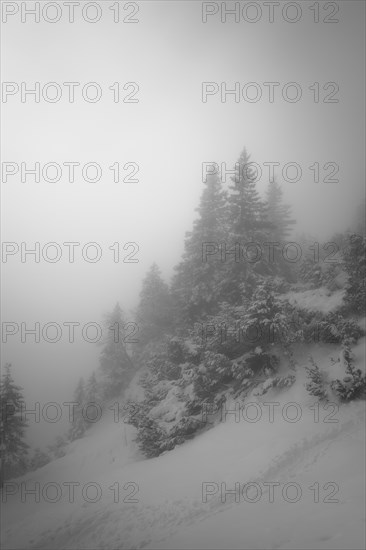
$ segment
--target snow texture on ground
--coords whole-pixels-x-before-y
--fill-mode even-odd
[[[100,422],[94,425],[84,438],[71,444],[67,455],[13,482],[7,491],[15,491],[13,495],[2,494],[2,546],[3,550],[18,549],[135,549],[139,548],[206,549],[322,549],[335,548],[360,549],[365,547],[365,455],[364,402],[355,402],[340,407],[317,405],[304,388],[305,376],[302,366],[306,364],[309,351],[333,379],[342,371],[337,346],[298,348],[297,359],[299,364],[296,383],[286,391],[272,390],[260,397],[249,396],[243,409],[243,403],[227,402],[223,423],[156,459],[144,460],[134,442],[134,428],[122,422],[114,422],[114,411],[106,409]],[[358,367],[364,360],[364,339],[355,349]],[[36,489],[40,497],[37,503],[35,494],[22,494],[22,489]],[[271,482],[277,483],[271,503],[269,488]],[[246,494],[242,487],[248,482],[256,483]],[[235,494],[224,494],[221,483],[229,491],[239,487]],[[75,482],[73,503],[71,497],[71,482]]]
[[[340,289],[332,293],[330,290],[325,287],[321,287],[321,288],[306,290],[298,292],[294,291],[291,291],[283,295],[283,298],[288,300],[291,305],[311,311],[318,311],[327,314],[334,311],[342,305],[345,292],[344,289]]]

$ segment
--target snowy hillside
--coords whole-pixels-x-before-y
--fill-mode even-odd
[[[0,1],[2,41],[5,54],[1,126],[8,138],[1,167],[1,194],[4,201],[0,269],[2,273],[0,395],[0,550],[341,550],[366,550],[365,518],[366,410],[366,226],[364,101],[365,31],[365,0],[195,1],[174,0],[30,1]]]
[[[156,458],[147,460],[140,455],[134,442],[134,428],[122,422],[114,422],[113,411],[107,409],[102,419],[89,430],[85,437],[70,444],[67,455],[34,472],[5,485],[2,496],[2,548],[7,549],[40,549],[225,548],[255,549],[274,548],[324,549],[333,548],[361,549],[365,547],[364,530],[365,439],[364,430],[364,401],[325,408],[306,392],[303,366],[310,351],[321,366],[338,377],[342,364],[333,362],[340,350],[339,346],[298,346],[296,351],[298,364],[296,384],[284,391],[273,389],[261,396],[248,395],[239,415],[229,414],[214,428]],[[363,368],[365,339],[355,347],[356,365]],[[226,409],[234,411],[238,404],[227,402]],[[71,482],[75,482],[73,496]]]
[[[325,313],[329,313],[337,309],[342,303],[344,295],[344,290],[342,289],[332,293],[329,289],[323,287],[321,288],[313,289],[300,292],[296,292],[292,291],[283,296],[288,300],[291,304],[311,311],[319,311]]]

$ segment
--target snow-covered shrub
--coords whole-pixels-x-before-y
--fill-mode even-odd
[[[322,373],[312,357],[310,357],[309,360],[311,367],[305,367],[307,376],[310,380],[305,386],[308,392],[319,399],[319,401],[328,401],[328,397],[327,392],[325,386],[325,381],[324,374]]]
[[[245,356],[243,356],[237,360],[233,361],[231,368],[233,377],[236,380],[240,381],[240,382],[245,379],[252,378],[254,377],[254,371],[249,368],[246,364],[245,360]]]
[[[136,442],[144,455],[148,458],[157,456],[164,452],[172,449],[177,445],[192,437],[195,431],[203,425],[191,416],[200,414],[202,409],[202,400],[195,396],[193,389],[194,381],[197,377],[198,367],[191,363],[175,364],[159,356],[155,355],[147,364],[148,369],[141,375],[140,384],[144,388],[145,399],[136,405],[134,414],[126,420],[137,428]],[[171,379],[171,368],[175,372],[179,372],[180,378]],[[206,367],[213,367],[207,356]],[[200,368],[203,373],[204,367]]]
[[[262,282],[254,292],[253,297],[250,303],[246,304],[243,322],[246,334],[256,335],[255,340],[251,339],[251,350],[259,346],[266,352],[272,344],[277,343],[286,346],[298,341],[302,336],[298,334],[298,328],[293,321],[296,314],[296,309],[277,292],[278,285],[276,280],[270,279]]]
[[[202,360],[203,354],[208,351],[224,355],[231,359],[241,355],[248,348],[248,344],[242,336],[242,330],[244,311],[243,306],[233,306],[226,302],[222,302],[220,306],[220,310],[216,315],[207,317],[202,323],[196,323],[196,330],[193,336],[196,344],[200,349],[200,360]]]
[[[133,416],[131,422],[137,429],[136,441],[138,444],[140,449],[147,458],[152,458],[158,456],[163,452],[162,447],[162,442],[164,441],[165,437],[164,431],[159,427],[157,421],[148,417],[142,408],[141,412]]]
[[[344,346],[343,356],[346,364],[345,376],[342,381],[338,379],[334,380],[331,384],[331,388],[335,391],[340,400],[345,402],[354,400],[356,399],[365,398],[366,394],[366,377],[361,370],[355,367],[353,363],[354,359],[350,346],[349,340]]]
[[[204,350],[222,354],[233,360],[259,347],[266,351],[273,343],[288,344],[299,339],[299,335],[294,333],[295,326],[292,320],[297,310],[279,295],[278,289],[283,287],[282,279],[276,278],[265,279],[262,277],[249,297],[243,294],[243,305],[232,305],[226,302],[221,303],[219,314],[208,318],[201,326],[201,343]]]
[[[181,369],[179,365],[173,362],[168,358],[166,354],[160,353],[161,354],[156,354],[147,362],[147,366],[151,374],[156,377],[157,380],[176,380],[180,378],[181,373]]]
[[[348,338],[355,343],[363,335],[363,331],[357,322],[352,319],[347,319],[339,313],[333,312],[325,315],[320,312],[306,310],[298,308],[296,311],[296,318],[294,318],[294,324],[299,329],[298,334],[303,335],[298,339],[308,343],[317,342],[332,343],[341,343]]]
[[[197,431],[203,427],[203,422],[191,416],[183,416],[179,421],[172,429],[169,433],[169,439],[179,438],[180,442],[182,442],[192,437]]]
[[[240,381],[244,379],[262,376],[270,376],[274,374],[278,368],[279,360],[277,356],[265,352],[258,346],[255,350],[244,355],[232,363],[231,370],[234,378]]]
[[[134,414],[128,418],[128,422],[137,428],[137,432],[136,441],[143,454],[148,458],[155,457],[166,451],[171,450],[177,445],[181,444],[186,440],[192,438],[195,432],[199,429],[203,427],[203,422],[191,415],[200,415],[202,410],[202,401],[198,400],[194,401],[187,399],[185,403],[184,396],[181,396],[180,407],[181,414],[176,414],[171,406],[171,399],[164,401],[164,397],[155,388],[155,392],[152,392],[153,398],[150,397],[144,401],[134,406]],[[172,397],[172,393],[177,394],[178,388],[171,383],[171,390],[168,397]],[[160,400],[155,399],[159,396]],[[175,394],[173,397],[179,397]]]
[[[188,415],[190,415],[194,416],[200,414],[202,410],[202,400],[196,397],[194,398],[189,400],[186,404],[186,410]]]
[[[352,319],[346,319],[338,313],[330,313],[318,323],[320,340],[326,343],[340,343],[349,340],[354,343],[363,335],[363,332],[359,325]]]
[[[213,400],[217,392],[222,389],[223,385],[232,379],[231,370],[231,364],[228,358],[222,354],[206,351],[204,354],[202,362],[196,371],[193,378],[193,386],[195,395],[200,398]]]
[[[291,387],[295,383],[296,379],[295,374],[290,374],[283,376],[276,376],[268,379],[262,384],[261,389],[254,395],[263,395],[273,388],[282,389]]]

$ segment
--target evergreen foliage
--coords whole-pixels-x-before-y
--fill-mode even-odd
[[[62,457],[66,455],[66,448],[69,441],[67,437],[68,436],[57,436],[54,442],[47,447],[48,451],[53,459],[57,459]]]
[[[37,447],[34,451],[33,455],[30,460],[29,465],[29,469],[32,471],[36,470],[44,466],[50,462],[52,460],[49,454]]]
[[[220,293],[219,285],[221,272],[223,267],[220,251],[221,243],[225,240],[227,219],[226,193],[223,191],[219,175],[212,175],[207,177],[198,210],[199,217],[194,223],[192,231],[186,233],[185,246],[182,260],[176,268],[176,272],[172,282],[172,289],[175,317],[177,325],[189,326],[199,319],[216,311]]]
[[[222,255],[224,262],[224,271],[221,283],[221,299],[233,305],[241,302],[243,288],[248,284],[255,287],[256,273],[269,274],[268,265],[261,263],[261,243],[266,241],[266,229],[268,225],[264,201],[261,200],[256,187],[256,174],[251,165],[249,154],[244,148],[235,166],[235,173],[231,179],[232,183],[229,188],[228,203],[228,233]],[[259,253],[256,244],[259,243]]]
[[[125,341],[126,337],[124,329],[125,324],[122,311],[118,303],[117,303],[112,313],[106,315],[106,323],[107,337],[100,356],[100,365],[99,369],[102,377],[103,395],[103,399],[106,400],[120,395],[127,386],[135,372],[135,368],[127,352]]]
[[[74,405],[73,407],[72,422],[68,433],[68,437],[70,441],[81,438],[84,434],[86,429],[86,423],[83,414],[83,409],[85,402],[85,391],[84,382],[83,378],[80,378],[74,393],[73,400]]]
[[[366,376],[362,372],[362,371],[354,366],[354,357],[351,348],[351,341],[345,341],[343,347],[343,356],[346,367],[345,372],[345,376],[342,381],[338,379],[332,382],[331,386],[341,401],[346,402],[366,397]]]
[[[143,281],[140,299],[136,314],[136,320],[139,328],[138,343],[136,347],[140,350],[145,347],[148,343],[158,340],[171,331],[172,323],[172,306],[170,293],[168,285],[162,279],[160,270],[154,262]]]
[[[14,383],[11,371],[11,364],[5,364],[5,372],[2,377],[0,386],[1,408],[0,431],[1,457],[0,482],[2,484],[4,480],[20,475],[26,471],[27,465],[27,455],[29,446],[25,441],[25,432],[28,424],[24,418],[24,402],[22,388]]]
[[[98,415],[100,415],[103,409],[102,404],[102,392],[99,384],[97,380],[95,372],[93,372],[90,376],[86,384],[85,389],[85,404],[84,421],[86,425],[86,429],[88,427],[98,420]]]
[[[360,315],[365,315],[366,301],[366,237],[356,234],[350,234],[347,239],[346,248],[344,254],[344,267],[349,277],[346,287],[346,294],[345,301],[347,306],[347,310],[358,313]]]
[[[226,399],[235,396],[260,395],[290,387],[295,381],[295,359],[292,344],[320,342],[343,344],[346,376],[327,385],[325,376],[311,357],[307,368],[307,392],[324,402],[328,400],[328,389],[332,389],[342,402],[365,397],[365,375],[353,365],[351,347],[364,333],[351,314],[362,315],[365,298],[365,238],[358,234],[334,235],[336,253],[336,262],[326,264],[329,246],[303,236],[297,243],[302,252],[300,261],[291,263],[281,253],[289,238],[294,224],[289,207],[284,203],[281,186],[276,181],[270,182],[264,200],[258,194],[255,171],[245,148],[240,155],[230,184],[224,188],[219,174],[212,174],[206,179],[192,230],[186,234],[183,258],[176,268],[170,287],[164,281],[157,265],[153,264],[144,278],[135,320],[139,329],[131,360],[129,343],[126,339],[124,316],[119,304],[106,317],[107,336],[103,343],[98,371],[90,376],[86,384],[80,379],[74,394],[74,418],[67,437],[59,437],[49,448],[52,459],[64,456],[68,442],[82,437],[97,418],[98,409],[113,398],[121,397],[139,368],[144,397],[123,420],[136,428],[136,440],[144,456],[151,458],[174,448],[207,427],[202,419],[206,405],[216,410]],[[345,289],[345,306],[324,314],[321,309],[292,306],[285,294],[290,290],[309,291],[324,286],[331,290]],[[27,455],[21,439],[26,424],[16,424],[17,415],[13,415],[14,426],[11,431],[17,448],[13,459],[20,461]],[[38,468],[51,458],[37,448],[30,463],[30,468]],[[290,372],[286,372],[280,362],[280,355],[288,357]],[[15,387],[13,401],[21,398],[20,389]],[[96,403],[96,408],[89,407],[86,416],[86,405]],[[273,256],[269,253],[268,244],[272,245]]]
[[[312,357],[310,357],[309,360],[311,367],[305,366],[307,377],[311,380],[306,383],[306,388],[309,393],[314,396],[318,398],[319,401],[328,401],[328,397],[327,392],[325,387],[325,383],[324,374],[322,373]]]

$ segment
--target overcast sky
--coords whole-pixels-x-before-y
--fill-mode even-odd
[[[338,23],[324,23],[322,19],[331,13],[320,8],[320,23],[314,23],[314,14],[309,8],[314,2],[300,2],[303,12],[297,24],[284,21],[278,11],[273,23],[268,22],[268,12],[262,4],[263,16],[256,24],[230,17],[222,24],[219,12],[202,21],[202,2],[139,2],[138,23],[113,23],[112,2],[103,1],[101,20],[94,24],[87,23],[76,9],[74,23],[69,23],[66,7],[60,2],[62,17],[57,23],[35,22],[31,16],[22,24],[20,10],[2,25],[2,80],[7,82],[26,83],[29,88],[51,82],[59,83],[63,92],[59,103],[37,102],[30,96],[22,104],[19,92],[2,103],[2,160],[19,164],[79,162],[96,162],[103,168],[103,177],[96,184],[83,181],[77,168],[74,184],[67,181],[66,166],[61,181],[36,183],[30,175],[23,184],[18,173],[2,185],[2,241],[26,242],[30,249],[35,243],[98,242],[104,254],[98,263],[85,262],[76,248],[74,264],[68,263],[66,246],[59,263],[35,262],[30,256],[23,264],[18,253],[3,263],[2,320],[18,323],[77,322],[101,322],[103,313],[112,309],[117,299],[127,312],[136,305],[142,278],[153,261],[157,262],[168,282],[183,250],[184,232],[190,229],[202,189],[201,164],[212,161],[232,167],[244,145],[255,162],[299,163],[304,173],[297,183],[279,180],[283,185],[286,201],[292,204],[299,231],[307,231],[325,238],[347,227],[364,194],[364,1],[339,1]],[[57,344],[20,342],[20,335],[12,336],[3,347],[2,363],[13,362],[15,380],[24,387],[28,403],[68,400],[80,374],[87,375],[98,365],[99,348],[82,340],[77,330],[75,344],[67,343],[67,331]],[[223,103],[218,92],[202,103],[202,82],[227,83],[227,88],[256,81],[264,94],[256,104],[242,99],[236,104],[232,95]],[[339,165],[338,183],[315,183],[309,165],[333,162]],[[115,163],[137,162],[139,181],[114,183],[112,171],[107,168]],[[137,263],[114,263],[111,244],[138,243]],[[121,82],[121,98],[133,90],[122,86],[129,81],[139,84],[138,103],[115,103],[109,86]],[[87,103],[79,91],[88,82],[99,82],[103,95],[98,103]],[[281,98],[284,84],[296,81],[302,88],[302,99],[294,104]],[[33,440],[42,445],[56,430],[55,426],[32,427]],[[322,101],[334,88],[321,89],[328,81],[338,84],[337,104]],[[68,102],[65,82],[80,82],[73,105]],[[279,82],[273,103],[268,102],[268,89],[263,82]],[[316,104],[309,86],[319,81],[320,101]],[[121,1],[121,19],[133,11]],[[258,188],[263,192],[268,182],[264,172]],[[21,3],[32,7],[34,2]]]

